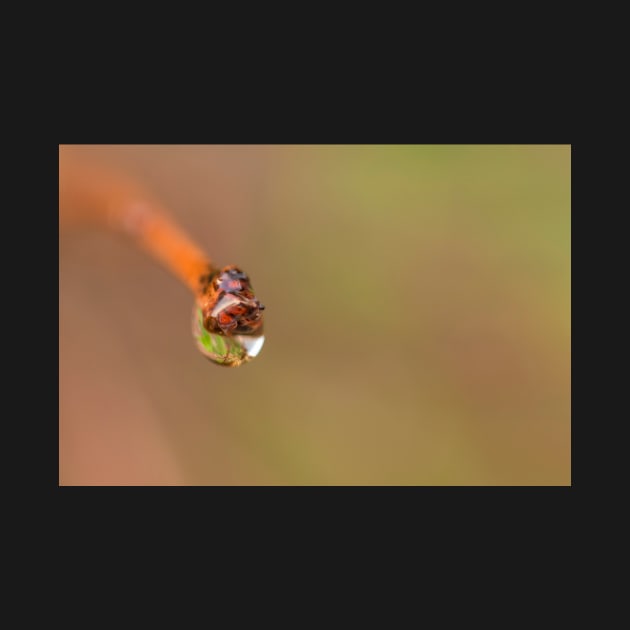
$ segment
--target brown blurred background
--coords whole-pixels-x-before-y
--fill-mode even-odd
[[[433,146],[132,146],[110,145],[61,148],[121,170],[151,188],[217,264],[237,263],[249,273],[258,296],[266,304],[266,343],[258,358],[241,368],[227,369],[212,364],[196,350],[191,333],[192,293],[130,242],[114,234],[62,225],[60,231],[60,402],[59,431],[60,485],[570,485],[570,430],[570,146],[455,145]]]

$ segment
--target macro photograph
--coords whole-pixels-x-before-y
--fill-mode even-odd
[[[571,486],[571,145],[549,144],[127,144],[59,144],[59,486]]]

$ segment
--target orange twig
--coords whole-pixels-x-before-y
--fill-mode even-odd
[[[121,174],[81,162],[69,155],[60,146],[59,159],[59,200],[60,222],[87,222],[98,223],[126,234],[157,259],[196,294],[203,292],[208,275],[213,269],[211,260],[203,251],[173,220],[166,209],[146,190],[135,181]]]

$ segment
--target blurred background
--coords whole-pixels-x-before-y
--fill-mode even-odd
[[[117,168],[150,188],[218,265],[236,263],[249,274],[257,295],[265,305],[265,346],[257,359],[240,368],[226,369],[209,362],[196,349],[191,332],[192,293],[146,254],[117,234],[59,223],[59,485],[571,485],[570,341],[571,337],[570,145],[307,146],[61,145],[60,149]]]

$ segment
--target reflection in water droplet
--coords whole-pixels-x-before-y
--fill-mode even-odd
[[[205,357],[218,364],[229,367],[236,367],[251,360],[258,355],[264,343],[264,335],[223,335],[211,333],[204,328],[202,311],[196,304],[193,310],[193,334],[198,348]]]

